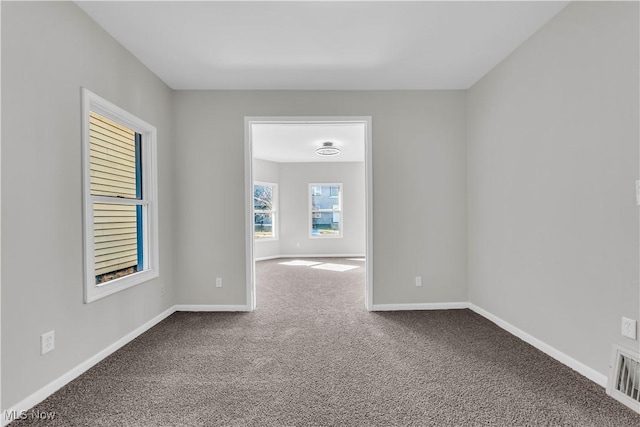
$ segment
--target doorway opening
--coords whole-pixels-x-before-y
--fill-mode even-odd
[[[364,294],[365,308],[371,311],[373,300],[372,138],[371,117],[340,116],[336,117],[245,117],[245,166],[246,258],[246,305],[248,310],[254,310],[258,303],[256,299],[256,258],[263,259],[298,256],[303,258],[316,255],[327,256],[364,256],[365,279]],[[331,167],[340,170],[340,164],[360,164],[362,186],[340,181],[349,179],[330,172]],[[351,219],[355,205],[363,212],[357,219]],[[284,165],[281,178],[274,165]],[[323,248],[321,253],[313,253],[317,247]],[[314,169],[323,173],[310,173]]]

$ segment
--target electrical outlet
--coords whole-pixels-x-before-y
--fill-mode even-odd
[[[161,285],[160,292],[161,296],[165,296],[165,289],[164,285]]]
[[[218,287],[222,287],[222,279],[221,277],[217,277],[215,282],[215,286]]]
[[[636,338],[636,321],[628,318],[622,317],[621,328],[621,334],[624,336],[635,340]]]
[[[636,201],[638,206],[640,206],[640,180],[637,180],[636,183]]]
[[[417,287],[421,287],[422,285],[422,277],[420,276],[416,276],[415,279],[415,286]]]
[[[51,351],[55,348],[55,331],[53,330],[41,335],[41,355],[43,355]]]

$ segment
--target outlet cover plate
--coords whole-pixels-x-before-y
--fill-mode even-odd
[[[41,335],[41,354],[43,355],[51,351],[55,348],[55,331],[53,330]]]
[[[623,336],[635,340],[637,335],[636,333],[637,327],[637,323],[635,320],[624,317],[622,317],[621,328],[621,332]]]

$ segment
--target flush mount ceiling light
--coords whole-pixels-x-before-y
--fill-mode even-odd
[[[332,156],[340,154],[340,149],[334,146],[333,142],[324,142],[321,147],[320,147],[315,150],[318,155],[325,156]]]

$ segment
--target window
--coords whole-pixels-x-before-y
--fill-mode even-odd
[[[276,216],[277,206],[277,184],[257,182],[254,185],[254,238],[257,240],[262,240],[277,239],[277,220]]]
[[[342,184],[309,184],[310,213],[310,236],[314,238],[333,237],[342,237]]]
[[[157,188],[156,165],[156,129],[152,126],[87,90],[83,88],[83,180],[84,204],[85,299],[87,303],[149,280],[158,276]]]

